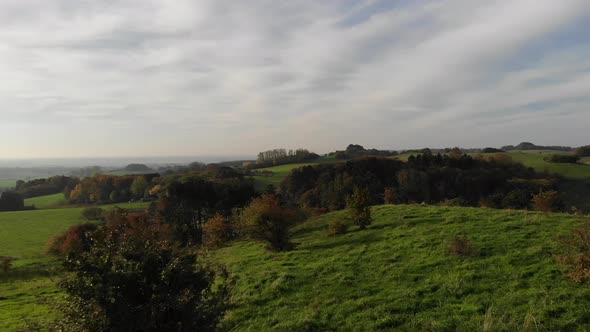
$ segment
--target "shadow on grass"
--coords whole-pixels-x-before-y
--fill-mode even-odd
[[[371,243],[377,241],[384,239],[380,234],[366,230],[355,229],[347,232],[346,234],[366,232],[364,235],[359,234],[352,238],[345,236],[345,235],[334,237],[332,241],[325,241],[320,244],[312,244],[301,248],[306,250],[323,249],[331,249],[339,247],[345,245],[359,245]]]
[[[48,268],[44,266],[38,266],[34,265],[32,266],[15,268],[7,272],[0,272],[0,283],[11,282],[25,281],[34,279],[43,278],[57,279],[60,274],[61,273],[53,268]]]

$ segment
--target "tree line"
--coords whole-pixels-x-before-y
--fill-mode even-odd
[[[320,157],[318,154],[311,152],[306,149],[287,150],[282,148],[280,149],[276,149],[264,151],[259,153],[255,164],[249,164],[248,167],[251,168],[261,168],[282,165],[287,164],[307,162],[313,160],[317,159]]]

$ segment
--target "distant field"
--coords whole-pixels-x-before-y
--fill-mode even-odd
[[[25,206],[34,206],[38,209],[44,209],[55,208],[66,204],[67,202],[65,196],[61,193],[56,194],[25,199]]]
[[[540,172],[545,172],[562,176],[569,179],[582,180],[590,180],[590,166],[582,163],[576,164],[552,163],[545,161],[544,158],[556,153],[557,152],[541,151],[528,151],[526,152],[511,152],[508,154],[512,157],[513,161],[519,162]]]
[[[353,226],[346,235],[331,238],[326,235],[327,224],[332,220],[346,220],[346,212],[335,212],[310,220],[292,230],[296,250],[284,253],[270,253],[260,243],[239,242],[217,252],[215,258],[225,263],[239,279],[234,292],[234,306],[228,314],[225,326],[230,331],[429,331],[582,331],[586,329],[590,315],[588,303],[590,288],[570,282],[554,259],[558,249],[558,236],[566,234],[582,220],[577,216],[561,214],[544,215],[540,213],[472,208],[453,208],[430,206],[397,205],[373,207],[374,223],[367,231],[359,231]],[[464,234],[474,242],[476,255],[465,259],[447,255],[448,241],[458,234]]]
[[[130,171],[120,170],[118,171],[113,171],[104,173],[102,174],[118,176],[137,175],[140,175],[157,173],[158,172],[154,170],[152,171]]]
[[[278,189],[282,181],[293,169],[305,166],[312,165],[332,163],[345,162],[345,160],[340,160],[333,157],[323,157],[315,161],[307,163],[290,164],[272,167],[257,169],[257,171],[269,171],[273,172],[272,176],[255,176],[251,177],[255,180],[255,186],[257,190],[263,190],[270,184],[271,184]]]
[[[58,233],[65,231],[68,227],[83,222],[80,215],[83,208],[67,208],[62,209],[38,210],[0,213],[0,256],[9,256],[17,258],[14,268],[7,274],[0,271],[0,331],[12,331],[23,324],[26,319],[50,319],[52,315],[49,310],[49,304],[55,301],[60,295],[55,283],[59,274],[59,265],[51,258],[43,254],[49,238]],[[127,203],[115,205],[125,208],[133,209],[146,207],[146,203]],[[114,204],[102,207],[112,208]]]
[[[0,179],[0,188],[11,188],[15,187],[16,183],[16,180],[4,179]]]

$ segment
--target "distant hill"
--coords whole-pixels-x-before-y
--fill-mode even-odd
[[[518,150],[522,151],[533,150],[543,150],[566,151],[572,151],[573,149],[572,147],[562,146],[541,146],[528,142],[523,142],[514,147],[513,145],[503,146],[501,149],[505,151]]]
[[[150,172],[154,171],[153,169],[144,164],[129,164],[123,169],[124,171],[133,172]]]

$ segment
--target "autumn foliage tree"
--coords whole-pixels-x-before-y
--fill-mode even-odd
[[[269,249],[276,251],[284,251],[292,249],[293,246],[289,238],[289,228],[296,220],[297,216],[296,212],[291,209],[281,206],[279,199],[276,195],[267,194],[255,199],[242,211],[240,218],[240,222],[243,232],[250,238],[267,243]]]
[[[545,213],[558,211],[561,206],[561,202],[559,194],[557,191],[542,191],[532,197],[532,205],[535,210],[545,212]]]
[[[233,235],[233,231],[231,225],[222,214],[216,214],[205,223],[203,227],[203,245],[208,248],[213,249],[218,248],[222,246],[231,239]]]

